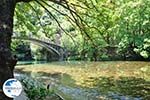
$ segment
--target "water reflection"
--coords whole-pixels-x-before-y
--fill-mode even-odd
[[[19,61],[18,60],[17,65],[25,65],[38,64],[43,64],[48,62],[46,61]]]
[[[55,83],[55,89],[63,95],[66,99],[67,100],[142,100],[149,100],[150,98],[150,67],[150,63],[148,62],[122,62],[118,61],[120,62],[55,62],[42,64],[26,65],[17,66],[16,68],[16,72],[20,72],[26,74],[27,74],[46,84],[48,84],[52,82]]]

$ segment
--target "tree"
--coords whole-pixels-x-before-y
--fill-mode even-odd
[[[71,21],[71,22],[75,23],[77,27],[81,30],[82,34],[83,36],[83,34],[89,38],[90,40],[90,36],[84,30],[84,26],[81,21],[82,21],[80,16],[76,13],[75,8],[75,6],[79,6],[81,5],[77,5],[73,4],[73,0],[72,1],[71,3],[70,3],[66,0],[51,0],[47,1],[43,0],[1,0],[0,5],[0,100],[10,100],[12,99],[7,97],[3,94],[2,90],[2,86],[5,81],[10,78],[13,78],[13,72],[15,64],[16,61],[11,52],[11,38],[13,31],[13,20],[14,12],[16,4],[20,2],[24,2],[29,3],[30,1],[34,1],[40,5],[47,13],[48,11],[49,16],[53,18],[56,22],[60,28],[62,30],[67,34],[60,24],[59,25],[59,21],[55,18],[55,16],[45,7],[48,6],[52,8],[61,14],[68,17]],[[53,3],[61,6],[67,10],[68,10],[70,14],[73,17],[71,17],[66,14],[59,11],[55,8],[54,8],[47,3],[48,2],[53,2]],[[70,5],[72,6],[70,8],[69,4]]]
[[[16,3],[21,2],[28,2],[32,0],[1,0],[0,5],[0,100],[12,100],[12,99],[7,97],[3,94],[2,89],[3,84],[7,79],[12,78],[13,78],[14,63],[15,60],[13,56],[12,55],[10,48],[11,44],[11,38],[13,31],[13,19],[15,7]]]
[[[72,36],[76,38],[75,40],[80,42],[76,50],[79,54],[87,56],[91,56],[91,59],[95,55],[101,56],[100,53],[107,53],[100,48],[104,48],[110,45],[116,45],[120,44],[121,50],[124,54],[128,52],[128,47],[132,46],[134,51],[145,57],[149,57],[149,50],[148,46],[149,42],[144,42],[145,38],[149,38],[149,25],[150,27],[149,18],[149,4],[150,6],[149,0],[136,0],[138,1],[123,0],[119,1],[115,0],[101,0],[103,1],[93,0],[1,0],[0,5],[0,92],[0,100],[9,100],[2,92],[2,86],[4,82],[8,79],[13,77],[13,71],[15,63],[15,59],[11,52],[11,38],[13,31],[13,21],[14,11],[17,3],[26,2],[30,7],[26,9],[31,9],[36,12],[38,21],[40,18],[38,16],[40,12],[34,8],[37,6],[30,5],[28,2],[33,1],[33,3],[37,3],[45,12],[46,16],[46,21],[48,18],[48,23],[43,23],[39,21],[41,27],[43,28],[42,31],[45,34],[47,34],[47,37],[51,37],[52,34],[48,33],[51,27],[45,25],[49,24],[49,19],[51,19],[57,23],[59,29],[73,40]],[[22,20],[16,25],[25,25],[25,29],[27,29],[33,33],[37,33],[39,26],[34,24],[37,20],[30,18],[31,22],[23,20],[24,18],[29,16],[22,16],[22,11],[16,10],[16,16]],[[72,33],[77,33],[81,32],[81,35],[75,36],[77,34],[68,34],[66,30],[62,26],[57,18],[59,14],[62,15],[75,27],[70,30],[77,30]],[[57,5],[62,6],[64,11],[58,10]],[[57,15],[54,14],[54,12],[48,9],[52,9],[57,12]],[[18,30],[23,28],[18,26]],[[70,46],[67,42],[69,39],[65,43]],[[93,58],[96,60],[98,57]],[[138,49],[142,47],[144,49]],[[75,48],[72,46],[73,50]],[[53,5],[56,4],[56,7]],[[124,40],[127,39],[127,42]],[[48,3],[51,2],[52,4]],[[29,12],[24,12],[27,13]]]
[[[15,66],[12,66],[13,59],[10,48],[11,41],[11,37],[13,30],[13,18],[15,6],[17,2],[18,1],[12,0],[1,0],[0,5],[0,91],[1,89],[0,95],[0,99],[3,100],[9,100],[11,99],[7,97],[3,94],[2,89],[3,83],[8,79],[13,77],[13,67]]]

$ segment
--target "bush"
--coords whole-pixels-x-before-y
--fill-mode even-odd
[[[150,39],[146,38],[146,40],[145,38],[142,44],[143,45],[138,46],[138,48],[135,48],[134,51],[139,54],[146,59],[148,59],[149,58],[150,60]]]
[[[47,100],[45,99],[49,96],[53,96],[54,95],[54,91],[52,90],[47,89],[43,86],[45,85],[41,83],[32,78],[26,77],[28,76],[24,76],[20,78],[20,82],[21,81],[24,88],[24,90],[27,96],[30,100]]]

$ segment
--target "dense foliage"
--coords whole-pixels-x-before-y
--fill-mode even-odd
[[[69,0],[68,3],[73,11],[77,13],[72,13],[71,11],[60,5],[49,2],[44,2],[43,0],[40,2],[33,2],[25,4],[24,3],[18,4],[16,10],[15,14],[14,29],[15,35],[20,36],[25,36],[30,37],[28,36],[39,37],[44,37],[49,39],[55,43],[58,43],[68,49],[68,53],[69,59],[90,60],[149,60],[150,58],[150,4],[149,0],[132,0],[134,1],[128,0]]]
[[[29,100],[55,100],[59,99],[56,95],[53,90],[46,89],[46,85],[45,87],[44,84],[39,82],[32,78],[27,76],[24,76],[20,77],[20,80],[24,88],[24,92],[25,92],[27,97],[28,97]]]

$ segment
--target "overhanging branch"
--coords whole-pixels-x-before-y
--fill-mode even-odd
[[[52,17],[56,22],[61,30],[72,39],[72,40],[75,45],[75,41],[71,35],[64,30],[64,29],[56,18],[44,5],[40,2],[38,0],[34,0],[47,11],[50,17]]]
[[[16,0],[16,2],[30,2],[35,0]]]
[[[72,38],[72,36],[70,36],[71,35],[67,33],[62,27],[57,19],[45,6],[44,4],[43,6],[43,3],[47,5],[49,7],[56,11],[62,15],[68,17],[69,20],[76,24],[76,25],[79,29],[80,30],[82,35],[85,37],[87,37],[87,39],[91,41],[94,46],[95,44],[93,40],[89,34],[86,30],[87,29],[85,29],[87,25],[90,29],[91,27],[89,27],[88,23],[86,23],[76,11],[77,10],[73,8],[77,5],[70,4],[67,0],[45,0],[45,1],[43,0],[17,0],[17,2],[22,2],[20,1],[25,2],[35,1],[43,7],[56,22],[61,29],[61,30]],[[50,5],[47,3],[45,2],[47,1],[52,2],[55,4],[62,6],[62,7],[70,12],[71,16],[68,15],[62,12],[61,12],[54,7]],[[84,8],[81,6],[79,6],[80,8],[87,9],[91,9],[91,7],[89,6],[87,6]],[[97,28],[93,27],[92,28],[98,30]],[[92,6],[93,6],[95,7],[93,3],[92,2]]]

